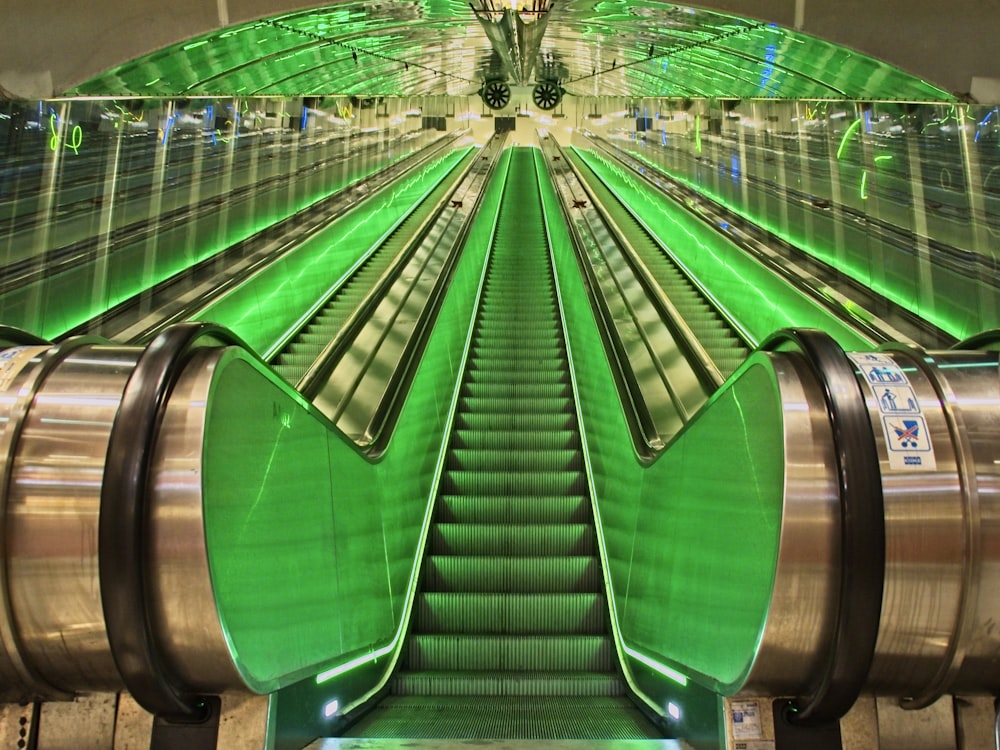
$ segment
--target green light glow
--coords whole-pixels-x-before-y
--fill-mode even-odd
[[[867,184],[868,172],[866,169],[862,174],[860,186],[860,197],[863,201],[868,199],[867,190]]]
[[[701,134],[700,121],[700,115],[695,115],[695,147],[696,153],[701,154],[702,152]]]
[[[876,163],[887,162],[893,160],[893,155],[880,155],[873,158]]]
[[[687,677],[681,673],[662,664],[631,647],[625,646],[624,650],[626,654],[661,674],[667,677],[679,685],[685,687],[689,684]]]
[[[182,41],[122,65],[77,86],[70,94],[165,96],[217,95],[243,90],[255,95],[313,95],[406,96],[454,94],[453,86],[480,82],[492,49],[484,37],[464,4],[415,0],[401,13],[395,4],[372,5],[356,0],[346,0],[336,5],[273,16]],[[591,5],[568,4],[549,28],[549,38],[558,40],[552,50],[570,94],[590,94],[595,77],[608,88],[607,93],[632,96],[686,96],[879,99],[892,98],[919,101],[954,101],[950,95],[889,65],[794,30],[701,9],[691,12],[658,0],[632,0],[626,13],[617,6],[596,14]],[[657,50],[665,51],[651,59],[643,53],[654,30]],[[615,71],[606,70],[606,60],[618,61]],[[432,68],[428,61],[448,59]]]
[[[862,119],[858,118],[845,130],[835,157],[839,160],[841,159],[849,139],[858,129],[862,123]]]
[[[713,294],[722,308],[739,323],[752,342],[760,342],[774,331],[786,327],[814,327],[827,331],[848,351],[868,349],[872,343],[806,295],[750,257],[712,227],[672,201],[663,199],[662,195],[644,180],[591,150],[573,149],[598,174],[620,199],[626,197],[630,207],[670,251],[676,262]]]
[[[396,634],[393,639],[388,645],[348,661],[336,667],[324,671],[316,675],[315,680],[317,684],[322,684],[361,666],[374,661],[393,651],[398,643],[402,629],[396,631]]]

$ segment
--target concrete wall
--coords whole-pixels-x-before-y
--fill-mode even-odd
[[[73,86],[122,63],[162,47],[233,24],[315,6],[335,4],[297,0],[171,0],[165,3],[148,0],[95,0],[79,5],[59,0],[0,0],[0,96],[11,98],[42,98],[60,95]],[[700,7],[751,17],[789,27],[853,48],[889,62],[951,92],[978,94],[986,102],[1000,92],[1000,56],[995,52],[1000,0],[701,0]]]

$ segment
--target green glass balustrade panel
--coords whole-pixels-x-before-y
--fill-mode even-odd
[[[776,330],[788,327],[817,328],[829,332],[846,351],[869,349],[872,343],[790,284],[770,271],[727,240],[725,236],[661,194],[640,178],[589,149],[574,149],[618,194],[628,196],[628,204],[674,255],[716,298],[758,343]]]
[[[330,669],[346,677],[351,661],[370,665],[373,652],[400,644],[407,596],[417,571],[416,555],[427,510],[433,499],[439,457],[479,284],[502,180],[492,181],[411,384],[387,448],[377,462],[361,456],[355,445],[260,363],[235,355],[218,367],[207,410],[203,456],[204,509],[209,558],[217,609],[235,661],[249,686],[268,693]],[[346,703],[352,696],[340,691],[339,677],[324,686]],[[375,683],[352,687],[358,696]],[[324,721],[320,706],[313,713],[318,722]]]
[[[619,400],[607,397],[617,391],[575,258],[566,240],[553,243],[588,449],[615,607],[625,644],[717,689],[733,686],[752,662],[766,617],[773,585],[784,482],[782,411],[772,372],[760,363],[744,367],[726,390],[716,394],[657,460],[645,466],[635,454]]]
[[[213,384],[208,411],[203,452],[204,509],[208,554],[217,609],[235,662],[248,686],[260,692],[270,692],[286,681],[304,678],[338,651],[361,647],[375,635],[392,633],[393,620],[378,495],[373,486],[373,468],[295,396],[244,359],[221,365]],[[366,633],[358,634],[358,622],[367,622]]]
[[[469,148],[449,152],[425,167],[394,184],[392,190],[383,190],[349,212],[255,275],[253,279],[219,298],[197,315],[198,319],[218,323],[231,329],[259,353],[263,353],[286,333],[307,309],[323,296],[339,278],[346,275],[360,259],[375,251],[384,234],[465,160],[472,158]]]
[[[753,661],[766,619],[774,581],[784,484],[783,427],[781,405],[771,371],[759,363],[745,370],[703,409],[644,476],[642,498],[636,520],[627,593],[620,611],[623,629],[640,649],[649,649],[711,681],[711,687],[727,693],[742,683]]]

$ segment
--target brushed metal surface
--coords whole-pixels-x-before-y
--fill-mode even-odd
[[[882,468],[886,507],[886,571],[882,621],[868,687],[876,692],[901,698],[905,707],[920,708],[944,693],[995,693],[1000,687],[1000,633],[996,633],[1000,611],[1000,468],[1000,382],[996,352],[922,352],[901,348],[888,352],[905,371],[920,402],[937,464],[935,472],[895,471],[887,465],[885,440],[880,428],[875,430]],[[877,405],[870,403],[873,425],[877,425]]]
[[[834,628],[840,579],[840,548],[841,526],[835,448],[823,393],[800,355],[792,353],[769,354],[781,400],[784,423],[785,481],[780,535],[772,598],[757,654],[740,693],[794,694],[807,690],[823,663]],[[764,355],[754,354],[750,362]]]
[[[202,463],[206,410],[216,366],[226,350],[221,348],[199,350],[185,368],[168,401],[151,460],[149,510],[150,538],[147,589],[155,639],[175,678],[192,691],[214,692],[245,687],[232,661],[215,604],[206,546],[202,488]]]
[[[964,507],[956,455],[938,397],[927,377],[907,355],[900,353],[889,353],[906,374],[919,403],[934,450],[937,467],[935,471],[903,471],[891,469],[878,405],[871,390],[865,389],[880,461],[885,509],[886,554],[882,614],[874,659],[869,676],[869,688],[881,695],[909,696],[931,682],[948,650],[963,596]]]
[[[0,537],[6,551],[8,490],[13,461],[14,447],[19,439],[24,419],[29,409],[36,389],[43,377],[46,369],[41,366],[42,357],[49,347],[35,347],[32,357],[25,362],[26,349],[16,352],[7,349],[0,392],[0,492]],[[0,646],[0,696],[7,700],[16,700],[30,694],[45,695],[55,689],[44,681],[24,658],[10,605],[8,585],[8,554],[0,554]]]
[[[98,566],[98,526],[100,495],[108,439],[123,388],[140,350],[96,345],[75,350],[48,376],[28,412],[20,438],[13,448],[13,462],[7,505],[8,588],[14,622],[27,658],[48,682],[69,691],[115,690],[120,682],[109,650],[101,602]]]

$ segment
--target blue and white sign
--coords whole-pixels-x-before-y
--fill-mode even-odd
[[[15,378],[31,360],[34,357],[47,350],[49,346],[18,346],[0,351],[0,391],[5,391],[13,382]]]
[[[877,353],[857,353],[849,355],[861,371],[878,406],[891,469],[905,471],[936,470],[936,461],[930,437],[918,398],[906,374],[890,356]]]

